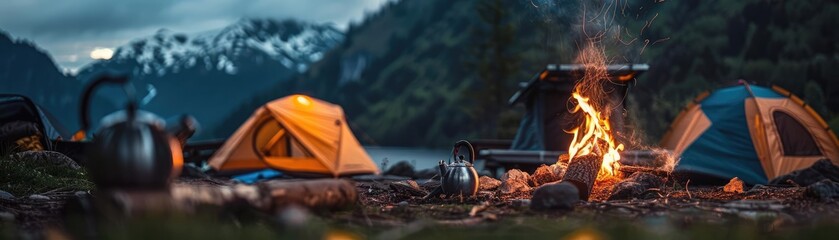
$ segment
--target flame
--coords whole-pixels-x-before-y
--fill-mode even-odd
[[[624,145],[616,142],[608,117],[611,109],[607,100],[608,96],[601,87],[602,81],[608,80],[609,76],[606,70],[606,59],[604,50],[592,42],[580,52],[576,62],[584,65],[585,73],[575,87],[572,97],[578,103],[571,113],[582,113],[583,120],[580,126],[568,132],[573,134],[573,139],[569,147],[569,162],[573,161],[575,157],[591,154],[602,156],[602,164],[598,175],[598,179],[605,177],[617,176],[619,167],[620,151],[624,151]]]

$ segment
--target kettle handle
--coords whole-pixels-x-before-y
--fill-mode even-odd
[[[464,145],[468,148],[470,156],[470,159],[467,160],[473,165],[476,160],[476,153],[474,148],[472,144],[466,140],[458,140],[454,145],[452,152],[452,156],[455,160],[457,159],[456,152],[461,145]]]
[[[90,106],[90,102],[94,92],[99,87],[103,84],[125,85],[129,82],[127,76],[119,75],[120,76],[108,75],[104,75],[95,79],[89,84],[84,89],[81,103],[81,113],[80,113],[82,128],[80,128],[84,131],[88,131],[91,125],[89,116]],[[129,108],[131,111],[133,104],[133,92],[128,90],[128,88],[126,85],[125,91],[128,96],[129,102]]]

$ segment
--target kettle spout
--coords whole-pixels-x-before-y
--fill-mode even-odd
[[[441,178],[445,176],[447,171],[447,166],[443,160],[440,160],[438,165],[440,173]]]

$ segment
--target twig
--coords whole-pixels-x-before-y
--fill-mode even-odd
[[[689,199],[692,199],[692,196],[688,188],[688,187],[690,180],[691,179],[688,179],[685,186],[685,189],[689,197]]]
[[[474,217],[479,213],[489,208],[490,205],[489,202],[484,202],[479,205],[474,206],[471,210],[469,214],[470,217]]]

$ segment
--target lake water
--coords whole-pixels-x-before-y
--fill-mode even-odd
[[[430,168],[435,168],[440,160],[444,160],[448,161],[451,151],[450,149],[429,149],[419,148],[397,147],[378,147],[366,146],[365,149],[376,164],[381,168],[383,163],[387,161],[386,167],[388,168],[401,161],[406,161],[412,165],[413,165],[416,170],[420,170]],[[478,162],[475,167],[478,169],[482,169],[482,163]],[[388,169],[380,169],[384,171]]]

